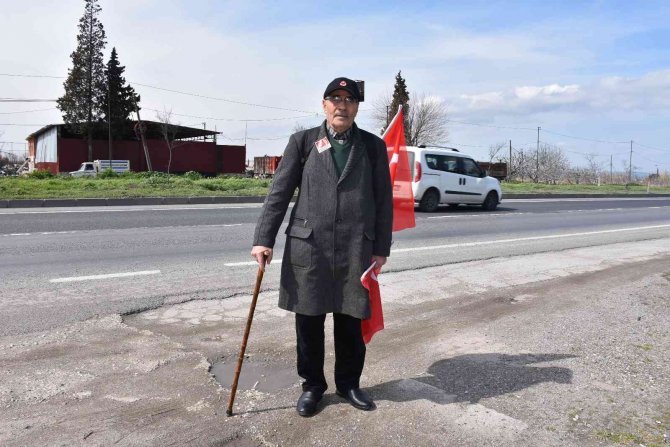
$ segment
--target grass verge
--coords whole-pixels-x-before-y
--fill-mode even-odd
[[[0,199],[38,199],[164,197],[233,196],[262,196],[267,194],[271,179],[257,179],[226,175],[210,178],[204,178],[196,173],[188,173],[184,175],[169,175],[162,173],[128,173],[120,175],[108,173],[99,177],[77,178],[66,176],[53,176],[48,173],[38,172],[28,177],[0,177]],[[529,183],[502,182],[503,194],[517,193],[570,194],[618,194],[647,193],[647,185],[553,185]],[[670,193],[670,186],[651,186],[650,193]]]
[[[42,178],[20,177],[0,177],[0,199],[44,199],[67,198],[122,198],[147,197],[227,196],[265,195],[270,182],[268,179],[257,179],[232,176],[222,176],[211,178],[199,178],[195,176],[181,176],[158,173],[151,175],[144,173],[131,173],[100,178],[75,178],[62,176]]]

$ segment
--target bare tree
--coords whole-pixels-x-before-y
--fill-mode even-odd
[[[446,104],[437,98],[422,94],[416,99],[409,104],[410,108],[408,116],[408,135],[406,135],[407,144],[413,146],[417,146],[421,144],[442,143],[446,142],[448,137],[448,132],[446,127],[447,119]]]
[[[9,142],[9,148],[7,148],[7,143],[0,141],[0,174],[14,174],[17,170],[20,164],[24,162],[25,158],[23,154],[20,154],[13,150],[12,144]],[[0,133],[0,140],[4,134],[1,130]]]
[[[603,168],[602,161],[599,161],[597,157],[600,155],[593,153],[588,153],[584,155],[584,157],[587,163],[585,170],[585,173],[587,177],[585,180],[591,183],[597,183]]]
[[[501,142],[490,145],[488,151],[489,159],[489,163],[493,163],[494,158],[507,146],[507,142]],[[501,161],[503,161],[503,158],[508,158],[503,156],[504,157],[501,157],[497,158]]]
[[[628,158],[621,160],[625,173],[626,177],[624,183],[630,183],[638,181],[637,175],[636,174],[636,170],[640,168],[633,164],[632,167]]]
[[[372,103],[372,118],[377,128],[380,129],[380,134],[382,134],[390,122],[393,117],[389,116],[392,99],[392,92],[386,91]]]
[[[573,184],[581,184],[586,182],[590,182],[590,177],[591,177],[590,173],[588,169],[583,167],[571,167],[565,174],[565,179],[568,183]]]
[[[499,157],[499,161],[508,164],[508,175],[507,177],[509,180],[516,179],[523,181],[527,178],[531,178],[532,173],[530,161],[531,157],[529,151],[520,148],[518,149],[514,149],[514,154],[510,163],[508,155]],[[533,165],[532,169],[534,169]]]
[[[408,145],[413,146],[424,144],[444,143],[448,139],[446,106],[443,101],[435,97],[422,94],[409,101],[408,105],[409,111],[405,111],[407,124],[405,137]],[[388,115],[391,108],[392,97],[391,93],[386,93],[373,103],[372,117],[378,128],[385,129],[393,116]]]
[[[170,173],[173,150],[181,144],[176,139],[176,137],[178,132],[179,124],[173,123],[172,110],[167,110],[165,109],[161,112],[157,112],[156,116],[161,125],[161,132],[169,152],[169,157],[167,173]]]
[[[560,147],[543,143],[539,148],[539,152],[536,152],[534,179],[537,182],[541,182],[555,184],[565,176],[570,167],[570,163]],[[539,170],[537,169],[539,165]]]

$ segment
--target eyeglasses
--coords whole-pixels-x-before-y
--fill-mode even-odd
[[[351,96],[342,97],[344,96],[334,95],[336,96],[326,96],[325,99],[331,101],[333,104],[338,105],[342,103],[343,101],[347,104],[354,104],[358,103],[358,99],[355,98]]]

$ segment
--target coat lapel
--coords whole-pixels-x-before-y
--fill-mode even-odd
[[[336,167],[331,152],[332,148],[319,152],[317,146],[317,142],[327,137],[326,122],[324,121],[319,130],[316,140],[312,143],[311,152],[315,153],[311,155],[316,157],[317,161],[326,173],[328,179],[334,184],[338,180]]]
[[[338,181],[338,186],[356,167],[361,156],[366,152],[366,148],[363,142],[358,129],[354,122],[352,129],[352,147],[346,164]]]

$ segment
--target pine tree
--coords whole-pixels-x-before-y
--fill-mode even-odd
[[[132,112],[136,111],[136,104],[140,102],[140,97],[131,86],[127,84],[123,74],[126,68],[120,65],[115,47],[113,48],[105,72],[106,87],[100,99],[103,121],[109,125],[111,122],[111,133],[113,139],[118,139],[122,137],[124,128]]]
[[[65,94],[57,100],[57,104],[63,115],[64,122],[72,127],[76,132],[86,135],[88,144],[88,161],[92,161],[93,155],[93,130],[94,124],[101,116],[100,98],[106,88],[104,74],[103,50],[106,44],[104,27],[97,18],[101,10],[97,0],[85,0],[85,11],[79,22],[79,33],[77,37],[77,47],[71,55],[72,67],[68,72],[68,76],[64,84]]]
[[[394,93],[393,91],[392,101],[388,112],[389,122],[397,113],[400,105],[403,106],[405,120],[404,122],[405,134],[409,135],[408,119],[409,115],[409,93],[407,90],[406,81],[401,75],[401,71],[399,71],[395,78]]]

